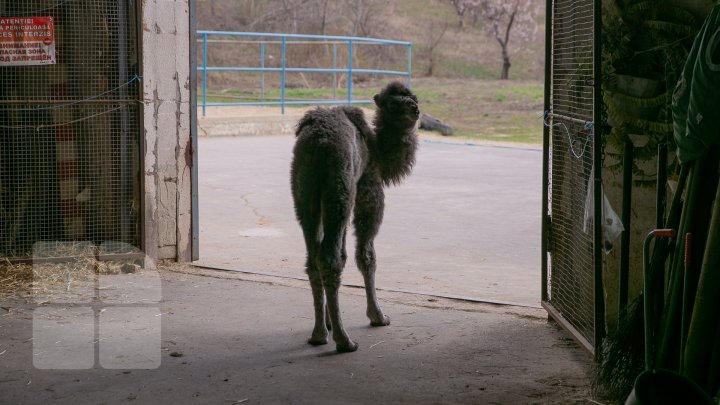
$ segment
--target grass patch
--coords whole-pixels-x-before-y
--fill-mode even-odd
[[[506,93],[499,93],[495,95],[495,101],[498,102],[502,102],[506,100],[508,96]]]
[[[542,140],[542,122],[540,118],[542,112],[543,84],[538,82],[468,80],[425,78],[413,80],[413,88],[420,100],[421,110],[454,127],[455,131],[452,137],[482,140],[539,144]]]
[[[488,66],[456,59],[448,59],[440,62],[436,68],[439,75],[444,76],[466,78],[478,80],[488,80],[499,79],[500,71]]]
[[[530,82],[521,84],[509,86],[508,90],[517,96],[522,98],[527,101],[535,103],[543,101],[544,91],[544,87],[543,83],[534,82]]]
[[[280,101],[282,96],[280,89],[275,88],[266,90],[263,96],[259,90],[245,90],[232,88],[230,89],[225,89],[219,92],[208,92],[207,101],[211,103],[222,102],[229,103],[238,102]],[[289,88],[285,90],[285,101],[300,101],[305,100],[309,101],[324,100],[347,100],[347,89],[338,89],[334,91],[332,88]],[[370,100],[375,91],[374,89],[362,88],[353,88],[353,100]],[[202,98],[202,90],[198,88],[198,101],[201,102]]]
[[[540,144],[542,140],[542,121],[534,115],[529,113],[521,114],[507,114],[486,115],[478,119],[475,124],[468,127],[461,127],[455,136],[472,139],[495,141],[525,143],[528,144]]]
[[[413,78],[413,90],[419,98],[421,111],[431,115],[452,126],[455,130],[453,137],[482,140],[539,144],[542,140],[543,83],[534,81],[514,81],[430,78]],[[331,100],[336,97],[340,100],[347,100],[347,89],[317,88],[313,89],[301,88],[286,89],[286,100]],[[260,97],[259,90],[226,89],[208,96],[208,102],[259,101]],[[366,83],[353,89],[353,100],[371,100],[373,95],[391,78],[384,82]],[[276,101],[280,99],[280,89],[268,89],[265,95],[266,99]],[[293,105],[287,107],[307,108],[308,105]]]

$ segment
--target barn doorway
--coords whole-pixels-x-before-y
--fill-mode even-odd
[[[423,135],[415,173],[402,185],[388,189],[385,219],[376,242],[378,258],[378,286],[385,289],[525,306],[540,306],[542,147],[540,141],[509,143],[437,136],[427,133]],[[303,279],[304,248],[299,227],[295,221],[289,187],[289,168],[293,143],[292,128],[302,112],[302,108],[266,108],[254,106],[234,107],[231,103],[247,101],[249,94],[232,89],[230,75],[248,68],[240,63],[221,63],[212,47],[223,47],[222,55],[239,54],[239,60],[254,68],[284,70],[291,67],[310,68],[307,55],[299,51],[280,57],[282,47],[290,47],[289,43],[276,38],[267,39],[264,45],[251,44],[255,51],[231,51],[230,44],[250,41],[225,37],[213,42],[204,42],[198,35],[197,64],[202,67],[197,76],[198,103],[205,93],[221,104],[225,101],[228,105],[198,109],[199,130],[200,260],[196,263],[201,266]],[[499,116],[518,109],[533,117],[532,125],[539,140],[542,136],[542,83],[535,86],[532,95],[520,94],[527,88],[513,83],[503,85],[501,92],[485,88],[468,90],[497,102],[516,97],[517,102],[490,114]],[[393,76],[376,80],[358,74],[363,83],[351,82],[357,98],[368,98]],[[313,79],[312,73],[296,72],[285,77],[282,84],[298,93]],[[362,285],[362,280],[351,259],[342,277],[346,285]],[[327,55],[332,55],[332,68],[344,68],[343,56],[348,48],[326,46]],[[257,74],[258,82],[265,86],[259,94],[269,100],[272,95],[267,89],[271,80],[281,81],[268,70]],[[347,76],[340,76],[339,85],[330,86],[340,91],[340,98],[347,96]],[[255,136],[215,137],[213,131],[227,135],[236,135],[241,132],[264,134]],[[481,112],[471,126],[485,129],[484,118]],[[445,80],[443,86],[461,88],[466,85],[459,81]],[[412,78],[414,88],[421,89],[427,78]],[[202,77],[209,70],[214,70],[215,79]],[[353,240],[348,239],[348,251],[353,252]],[[353,65],[358,70],[378,67]],[[215,2],[217,16],[223,5]],[[535,60],[541,73],[544,64]],[[262,127],[275,128],[264,133]],[[292,97],[278,92],[277,97]],[[437,102],[428,96],[426,103]]]

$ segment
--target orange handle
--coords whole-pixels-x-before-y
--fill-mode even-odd
[[[667,237],[665,238],[673,237],[676,235],[676,231],[673,229],[656,229],[652,231],[652,234],[656,237]]]

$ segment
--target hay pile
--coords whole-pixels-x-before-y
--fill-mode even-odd
[[[46,302],[72,302],[92,300],[95,295],[97,275],[112,275],[124,273],[134,273],[140,270],[141,266],[125,261],[99,261],[96,254],[98,251],[95,246],[87,243],[76,243],[70,244],[48,244],[45,249],[35,249],[35,262],[31,264],[23,263],[12,263],[6,259],[0,260],[0,301],[13,297],[32,299],[39,304]]]
[[[32,266],[25,264],[12,264],[6,259],[0,262],[0,300],[4,300],[10,297],[25,293],[29,296],[33,280]]]

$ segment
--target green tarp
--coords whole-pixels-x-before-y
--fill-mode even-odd
[[[681,77],[674,91],[672,105],[674,136],[677,146],[677,155],[682,165],[703,156],[707,151],[710,145],[720,143],[720,5],[714,7],[698,34],[689,55]]]

